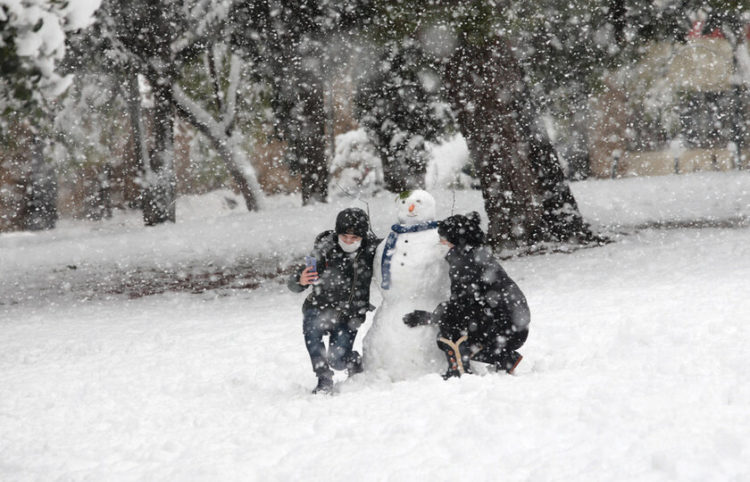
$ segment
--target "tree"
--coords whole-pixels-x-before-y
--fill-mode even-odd
[[[55,161],[60,179],[74,181],[76,194],[82,195],[79,214],[93,221],[112,217],[112,185],[118,181],[113,174],[122,171],[122,165],[125,161],[120,154],[126,149],[128,129],[127,117],[123,115],[126,105],[118,91],[119,80],[112,76],[101,77],[94,74],[79,71],[71,87],[58,103],[52,135],[55,142]]]
[[[90,2],[74,1],[64,3],[51,0],[29,0],[24,3],[0,0],[0,119],[0,139],[7,145],[4,138],[9,124],[24,125],[29,136],[27,140],[30,147],[30,158],[28,169],[28,178],[24,180],[23,228],[33,230],[54,228],[57,217],[57,190],[55,169],[45,158],[46,134],[50,127],[53,107],[47,102],[62,94],[70,84],[70,77],[60,75],[57,70],[59,61],[65,56],[65,39],[69,32],[87,27],[98,5],[97,1]]]
[[[249,211],[257,210],[262,196],[254,171],[242,147],[242,136],[236,125],[237,94],[241,78],[240,58],[223,48],[206,49],[206,64],[209,65],[208,74],[214,89],[213,94],[215,118],[210,110],[189,97],[179,85],[175,85],[172,93],[174,103],[180,114],[209,139],[225,164],[243,196]],[[228,59],[229,70],[226,80],[226,96],[220,86],[221,80],[219,72],[215,65],[216,57],[219,52]]]
[[[440,80],[437,72],[417,40],[408,37],[387,42],[375,67],[358,86],[355,101],[356,116],[380,154],[383,165],[385,188],[397,193],[411,189],[424,188],[427,163],[426,142],[436,142],[453,125],[450,111],[440,94]]]
[[[445,59],[446,93],[457,115],[459,128],[466,139],[480,179],[486,211],[489,218],[488,240],[496,250],[513,249],[546,241],[570,241],[587,242],[595,239],[581,216],[574,198],[564,177],[556,154],[545,131],[540,125],[539,92],[529,87],[529,78],[516,57],[514,49],[498,24],[500,9],[490,2],[471,2],[452,12],[449,26],[455,33],[455,48]]]
[[[141,177],[143,218],[146,226],[175,221],[175,185],[173,141],[174,110],[171,100],[171,90],[178,76],[177,55],[171,48],[180,30],[189,26],[179,5],[175,2],[150,2],[146,1],[126,2],[118,0],[105,0],[98,15],[97,38],[93,39],[94,48],[104,50],[115,59],[115,66],[123,73],[133,75],[137,72],[147,79],[153,94],[153,121],[151,125],[151,143],[143,161]]]
[[[531,153],[528,138],[518,121],[518,99],[523,90],[521,72],[514,60],[506,43],[501,38],[483,39],[482,43],[473,43],[463,34],[446,68],[447,92],[457,116],[460,130],[465,137],[480,180],[486,211],[489,218],[488,242],[497,249],[510,249],[541,240],[542,209],[529,158]]]
[[[60,2],[53,0],[30,0],[23,2],[0,0],[0,69],[2,73],[0,77],[0,112],[3,116],[9,113],[32,108],[46,97],[56,97],[66,89],[71,79],[57,74],[56,65],[65,55],[65,40],[68,33],[85,27],[90,23],[91,17],[99,5],[98,1],[85,2],[81,1]]]
[[[238,48],[250,62],[258,80],[268,83],[272,91],[271,103],[277,135],[288,143],[287,159],[292,170],[300,175],[303,204],[326,201],[328,185],[328,169],[325,151],[325,85],[326,71],[333,68],[337,60],[331,47],[336,44],[336,37],[366,23],[368,18],[367,1],[346,2],[330,0],[275,0],[257,1],[243,0],[235,4],[230,15],[233,24],[232,45]]]
[[[748,135],[747,117],[748,101],[748,86],[750,86],[750,64],[747,60],[747,28],[750,15],[750,5],[739,0],[729,1],[714,1],[705,2],[691,2],[694,14],[702,23],[702,31],[708,33],[715,29],[721,32],[730,44],[732,48],[732,65],[733,75],[731,80],[732,86],[732,139],[734,144],[735,160],[735,166],[739,168],[748,168],[748,162],[744,155],[744,149]]]
[[[602,0],[587,0],[572,2],[560,0],[539,0],[534,2],[512,1],[505,10],[507,19],[500,19],[501,23],[512,43],[517,60],[528,77],[527,83],[535,86],[535,101],[539,109],[555,119],[559,136],[556,146],[566,161],[569,178],[574,179],[584,179],[590,175],[588,127],[590,122],[589,101],[593,90],[600,80],[601,72],[619,56],[619,48],[615,40],[616,36],[624,36],[622,25],[612,21],[611,16],[622,11]]]
[[[98,68],[116,70],[125,80],[120,91],[128,105],[135,142],[135,151],[142,190],[142,206],[145,225],[154,225],[175,220],[174,122],[176,113],[181,115],[209,140],[221,157],[241,192],[248,210],[257,210],[262,195],[254,171],[243,152],[241,131],[236,128],[236,97],[240,79],[240,65],[231,55],[227,55],[227,70],[215,70],[215,54],[222,51],[228,9],[224,2],[209,0],[197,2],[185,7],[179,2],[164,0],[159,2],[141,1],[135,5],[121,0],[106,0],[96,26],[98,35],[83,51],[102,51],[111,63]],[[142,99],[138,87],[138,76],[142,76],[150,87],[153,104],[150,129],[143,123],[141,108]],[[181,85],[187,77],[186,71],[201,71],[192,78],[209,86],[204,94],[201,89],[191,89],[200,95],[194,98]],[[219,105],[214,105],[215,99],[226,99]]]

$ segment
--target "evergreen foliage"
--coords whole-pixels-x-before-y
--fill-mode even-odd
[[[449,108],[441,97],[439,72],[435,70],[417,40],[406,38],[387,42],[383,47],[383,51],[371,73],[358,87],[355,99],[355,114],[378,150],[383,164],[385,185],[388,190],[396,193],[415,188],[424,188],[424,179],[427,163],[426,142],[437,142],[453,124]]]

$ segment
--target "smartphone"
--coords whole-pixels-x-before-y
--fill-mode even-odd
[[[305,263],[307,267],[311,268],[309,272],[317,272],[317,262],[315,257],[310,256],[306,256],[305,259]],[[319,278],[316,277],[314,282],[313,280],[313,284],[317,284]]]
[[[310,271],[315,272],[317,272],[316,258],[311,256],[305,256],[305,263],[307,267],[312,268]]]

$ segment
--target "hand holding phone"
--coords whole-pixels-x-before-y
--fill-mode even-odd
[[[299,283],[303,286],[306,286],[310,284],[314,284],[318,281],[317,264],[316,258],[310,256],[306,256],[305,261],[306,267],[301,274]]]
[[[305,256],[305,263],[308,268],[312,268],[311,271],[313,271],[317,272],[317,261],[315,257],[311,256]]]

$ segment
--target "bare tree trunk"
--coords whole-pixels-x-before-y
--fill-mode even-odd
[[[190,124],[201,132],[209,139],[221,158],[239,189],[245,201],[246,208],[250,211],[255,211],[259,209],[259,203],[258,196],[260,189],[254,174],[246,171],[247,167],[243,168],[242,163],[235,158],[237,152],[235,147],[237,140],[226,135],[218,135],[215,129],[205,123],[200,121],[187,107],[178,100],[176,104],[178,111]]]
[[[322,81],[313,74],[304,75],[305,79],[300,83],[299,116],[294,122],[294,132],[288,142],[299,167],[301,182],[301,190],[303,205],[319,202],[326,202],[328,193],[328,166],[325,153],[325,110],[324,87]]]
[[[254,174],[250,175],[241,167],[241,163],[234,159],[237,151],[233,147],[237,140],[229,138],[225,140],[209,137],[231,175],[238,187],[245,201],[246,207],[249,211],[256,211],[260,208],[256,193],[260,193],[260,188],[257,184]]]
[[[543,239],[549,241],[565,241],[588,242],[595,239],[588,225],[584,222],[568,182],[565,177],[554,148],[545,130],[538,121],[538,116],[529,89],[525,85],[516,98],[516,110],[523,135],[528,139],[530,165],[541,191],[542,211]]]
[[[572,141],[567,149],[566,158],[568,165],[568,177],[572,180],[583,180],[589,177],[591,172],[589,150],[588,127],[591,120],[589,114],[589,92],[577,90],[586,88],[578,85],[572,95],[573,112],[571,116],[572,117],[571,134]]]
[[[539,124],[529,88],[525,83],[523,72],[504,39],[496,37],[483,44],[461,43],[450,60],[446,72],[449,97],[458,115],[459,126],[466,139],[480,179],[486,211],[489,219],[488,240],[495,250],[513,249],[543,241],[564,241],[587,242],[597,239],[584,222],[548,136]]]
[[[176,177],[174,167],[174,114],[171,99],[170,86],[156,82],[152,86],[154,93],[154,102],[153,133],[154,144],[150,159],[150,171],[145,174],[145,186],[143,196],[143,212],[145,225],[151,226],[167,222],[176,222],[175,202],[176,198]]]
[[[505,42],[499,38],[494,38],[481,45],[473,45],[462,39],[447,67],[446,75],[450,100],[458,115],[459,126],[467,142],[480,179],[486,212],[489,218],[488,241],[495,250],[512,249],[531,244],[541,239],[543,216],[538,187],[529,159],[530,145],[520,125],[514,101],[523,89],[522,73]]]
[[[732,138],[735,145],[735,152],[734,167],[737,169],[747,169],[748,162],[744,153],[746,143],[747,131],[747,121],[746,117],[748,98],[746,84],[750,79],[744,79],[739,64],[739,60],[741,53],[747,49],[747,45],[741,21],[737,23],[741,26],[729,37],[732,38],[733,60],[733,77],[734,81],[733,90],[733,127]]]
[[[614,28],[615,39],[619,47],[625,44],[626,40],[625,36],[626,18],[627,11],[624,0],[609,0],[609,16],[611,24]]]
[[[172,99],[179,114],[195,128],[209,139],[223,161],[244,198],[246,206],[249,211],[259,210],[262,192],[254,171],[248,160],[243,158],[242,152],[238,145],[240,141],[238,134],[234,133],[236,100],[236,92],[239,82],[239,60],[233,56],[231,64],[230,80],[226,102],[219,102],[218,90],[215,96],[222,109],[219,112],[219,120],[214,119],[207,111],[187,96],[178,85],[173,86]],[[218,86],[218,78],[214,83]]]
[[[25,216],[25,229],[36,231],[40,230],[53,229],[58,218],[57,205],[57,182],[55,170],[44,159],[44,148],[45,142],[38,132],[34,132],[32,141],[31,160],[31,172],[30,181],[26,189]]]
[[[128,108],[131,126],[132,142],[132,158],[128,156],[129,161],[126,169],[125,190],[124,195],[129,207],[141,209],[142,205],[142,195],[140,181],[144,174],[144,166],[148,161],[149,154],[146,139],[138,80],[138,73],[132,68],[127,71],[127,83],[124,94]]]
[[[173,35],[167,10],[160,3],[148,3],[146,16],[150,27],[151,40],[153,41],[152,60],[149,64],[146,74],[153,91],[154,109],[152,132],[153,144],[145,176],[145,186],[143,194],[143,212],[145,224],[149,226],[176,221],[176,176],[174,166],[174,111],[172,103],[172,86],[176,77],[172,55],[172,45]]]

